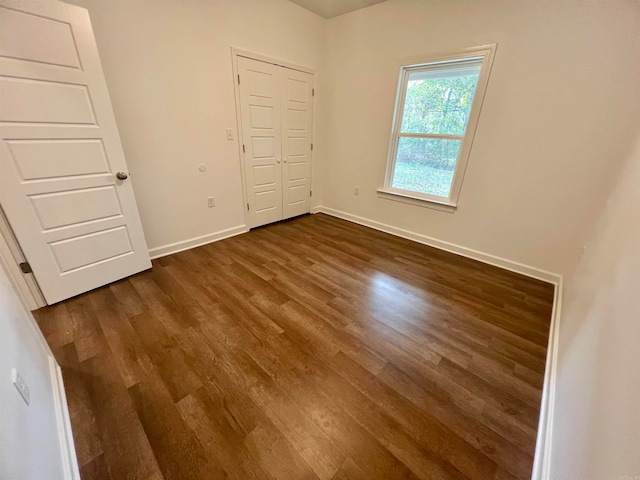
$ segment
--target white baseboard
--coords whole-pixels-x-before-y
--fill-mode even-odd
[[[554,300],[548,345],[544,380],[537,437],[532,476],[532,480],[551,480],[551,464],[553,424],[556,395],[558,360],[558,349],[563,288],[562,276],[555,287]]]
[[[61,370],[54,357],[49,355],[50,370],[58,428],[58,433],[64,472],[64,480],[80,480],[80,476],[76,454],[68,408]]]
[[[241,225],[202,236],[192,238],[187,240],[149,249],[149,252],[151,259],[155,259],[207,244],[241,234],[249,231],[245,225]]]
[[[352,222],[462,256],[553,284],[555,288],[553,310],[551,319],[545,372],[533,471],[532,480],[550,480],[550,465],[551,457],[553,417],[556,389],[558,345],[562,297],[563,276],[558,274],[492,255],[382,223],[323,206],[317,206],[312,209],[312,213],[323,213]]]
[[[322,206],[318,206],[313,209],[313,213],[323,213],[356,223],[362,225],[397,236],[475,260],[556,285],[560,282],[561,275],[500,257],[441,240],[372,220],[354,215],[345,212]]]

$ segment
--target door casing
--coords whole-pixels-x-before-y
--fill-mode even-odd
[[[7,273],[11,282],[15,288],[21,301],[26,309],[30,311],[46,306],[46,302],[40,290],[35,277],[33,273],[25,274],[20,268],[19,264],[26,261],[18,242],[0,206],[0,262],[5,264]]]

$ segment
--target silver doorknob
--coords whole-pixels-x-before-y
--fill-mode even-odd
[[[117,172],[116,174],[116,178],[119,180],[125,180],[128,178],[128,174],[124,172]]]
[[[280,158],[278,158],[276,159],[278,164],[282,162],[281,161]]]
[[[287,163],[287,159],[285,158],[283,159],[284,163]]]

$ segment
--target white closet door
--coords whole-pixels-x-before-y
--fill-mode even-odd
[[[151,266],[130,180],[116,180],[116,172],[128,173],[87,10],[55,1],[0,0],[0,202],[48,303],[54,303],[146,269]]]
[[[251,228],[281,220],[283,211],[282,204],[281,145],[282,141],[281,124],[281,90],[280,67],[271,64],[238,56],[238,69],[240,81],[240,103],[243,134],[245,179],[248,202],[248,227]]]
[[[310,212],[311,174],[311,157],[313,105],[313,76],[308,73],[281,67],[283,96],[282,123],[283,140],[282,144],[283,174],[283,218],[288,218]]]

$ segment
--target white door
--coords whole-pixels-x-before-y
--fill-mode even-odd
[[[274,222],[282,219],[282,196],[281,151],[282,136],[281,131],[281,88],[279,67],[274,65],[242,57],[238,57],[238,69],[240,80],[241,118],[243,129],[244,167],[248,206],[247,218],[250,228]]]
[[[308,73],[281,67],[283,100],[282,117],[283,200],[283,218],[289,218],[310,212],[311,178],[311,164],[313,85],[313,76]]]
[[[255,227],[310,212],[311,161],[313,88],[313,75],[273,64],[244,57],[238,56],[239,89],[246,192],[247,196],[247,220],[249,228]]]
[[[54,1],[0,0],[0,202],[48,303],[54,303],[146,269],[151,266],[130,180],[124,178],[128,173],[88,14],[85,9]],[[115,178],[118,171],[123,179]]]

